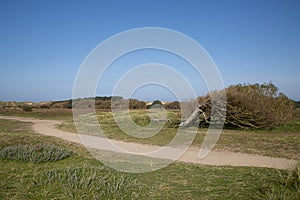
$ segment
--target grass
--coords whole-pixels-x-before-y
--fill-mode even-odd
[[[115,171],[99,164],[92,160],[73,157],[63,160],[46,164],[42,163],[37,164],[8,161],[1,161],[0,174],[1,179],[0,188],[0,199],[136,199],[141,195],[142,189],[136,176]]]
[[[31,117],[39,119],[43,119],[60,120],[71,120],[72,118],[72,109],[53,108],[49,109],[44,108],[44,109],[37,108],[33,108],[31,112],[27,112],[21,109],[6,109],[0,108],[0,115],[13,116],[27,117]]]
[[[265,132],[250,132],[232,131],[224,130],[218,142],[215,147],[216,150],[223,150],[253,154],[263,155],[266,156],[286,158],[298,160],[300,159],[300,133],[285,133],[277,132],[279,133]]]
[[[218,142],[215,147],[215,150],[225,150],[229,151],[262,155],[266,156],[279,157],[300,160],[300,125],[300,118],[296,117],[293,121],[286,125],[270,131],[254,131],[232,130],[228,130],[224,129]],[[102,129],[107,137],[112,139],[147,144],[158,145],[163,146],[168,144],[173,139],[177,132],[178,128],[174,127],[173,124],[167,124],[159,133],[152,137],[144,139],[131,136],[122,131],[114,121],[113,116],[111,112],[98,112],[97,116]],[[148,124],[150,119],[147,119],[147,112],[143,110],[139,110],[135,111],[131,111],[131,115],[138,125],[144,126]],[[203,128],[199,128],[192,145],[199,147],[202,143],[207,129]],[[73,121],[68,121],[59,125],[58,128],[62,130],[75,133],[76,131]],[[168,118],[177,120],[178,117],[175,111],[168,112]],[[298,109],[296,113],[300,113]],[[88,116],[86,120],[88,123]],[[88,128],[84,129],[88,131]]]
[[[96,160],[90,159],[90,155],[83,147],[53,138],[35,134],[30,128],[30,123],[0,119],[0,150],[2,154],[2,161],[0,158],[0,177],[1,181],[0,186],[0,199],[54,199],[58,198],[67,199],[135,199],[139,197],[141,192],[137,179],[129,174],[118,172],[99,164]]]
[[[44,192],[33,193],[27,196],[29,199],[34,198],[43,199],[47,198],[80,199],[139,199],[141,188],[134,176],[129,176],[123,173],[119,173],[103,166],[82,166],[80,167],[69,167],[62,169],[52,169],[41,173],[36,176],[29,187],[39,188]],[[59,191],[56,193],[53,191]]]
[[[13,160],[25,162],[40,163],[47,162],[51,162],[59,160],[64,159],[72,155],[72,151],[70,151],[67,149],[59,147],[55,145],[39,144],[41,145],[24,145],[10,146],[3,148],[0,152],[0,158],[3,160]]]
[[[299,134],[300,130],[300,108],[298,108],[294,110],[294,119],[290,122],[281,126],[278,127],[272,130],[272,132],[298,132]]]
[[[268,197],[278,197],[285,196],[291,199],[299,199],[299,180],[299,169],[292,172],[274,170],[273,169],[246,167],[219,167],[199,166],[188,164],[176,163],[172,164],[167,167],[157,171],[141,174],[132,174],[119,172],[104,166],[96,160],[91,158],[89,154],[80,146],[53,138],[35,134],[32,131],[29,123],[0,119],[0,149],[4,149],[8,146],[29,145],[35,145],[43,143],[71,150],[75,153],[64,159],[53,162],[41,163],[23,162],[7,160],[0,160],[0,199],[221,199],[268,199]]]
[[[0,141],[1,139],[0,146],[0,150],[10,146],[27,145],[42,145],[40,144],[49,145],[55,145],[59,147],[68,149],[78,156],[91,157],[91,156],[88,151],[83,148],[79,145],[62,140],[53,137],[40,135],[33,132],[31,125],[31,123],[27,122],[23,122],[19,121],[11,120],[0,119],[0,137],[1,135]]]
[[[152,187],[149,192],[154,199],[257,199],[258,197],[262,199],[268,199],[268,194],[273,194],[277,192],[281,195],[287,190],[289,193],[290,199],[296,199],[300,196],[299,187],[295,187],[291,185],[286,185],[282,180],[287,181],[290,173],[283,171],[278,171],[270,169],[242,167],[211,167],[175,164],[164,169],[160,172],[154,172],[142,175],[142,180]],[[285,191],[277,189],[279,188],[285,189]],[[156,191],[164,191],[163,193]]]
[[[268,185],[267,184],[262,187],[260,187],[258,191],[252,195],[257,199],[264,200],[266,199],[271,200],[277,199],[280,200],[300,199],[300,164],[299,162],[296,168],[296,169],[287,173],[285,173],[278,171],[278,175],[276,180],[273,180],[278,184],[272,186]]]

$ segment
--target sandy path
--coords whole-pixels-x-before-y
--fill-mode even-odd
[[[263,167],[281,169],[292,169],[296,166],[297,162],[296,160],[293,160],[281,158],[276,158],[251,154],[237,153],[225,151],[220,152],[216,151],[212,151],[208,156],[203,159],[199,159],[198,155],[199,149],[194,148],[190,148],[177,160],[182,162],[206,165],[223,166],[248,166]],[[84,136],[84,142],[88,147],[93,148],[123,153],[130,153],[130,151],[137,151],[137,150],[141,153],[147,152],[154,151],[161,148],[157,146],[125,142],[105,139],[94,136],[90,136],[86,135],[88,136]],[[4,116],[0,116],[0,118],[5,119],[17,120],[22,121],[29,122],[33,123],[33,130],[37,133],[49,136],[53,136],[69,141],[77,143],[82,144],[82,141],[77,134],[66,132],[60,130],[55,128],[55,125],[60,124],[62,121],[50,120],[42,120],[31,118],[26,117]],[[153,154],[152,157],[164,158],[163,154],[157,155]],[[173,147],[166,150],[169,151],[174,151]],[[127,150],[122,152],[119,147]],[[112,141],[115,145],[110,145]]]

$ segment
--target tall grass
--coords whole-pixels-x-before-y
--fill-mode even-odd
[[[78,168],[74,167],[61,169],[54,169],[41,173],[35,178],[33,186],[35,188],[43,188],[38,190],[40,193],[32,193],[32,196],[40,198],[49,198],[48,194],[55,194],[56,199],[62,198],[67,199],[139,199],[142,188],[134,177],[124,173],[120,173],[103,166],[84,166]]]
[[[278,171],[278,175],[277,180],[273,181],[277,184],[271,186],[269,185],[265,185],[259,188],[257,188],[257,192],[253,195],[253,199],[264,200],[299,200],[300,198],[300,162],[299,162],[296,168],[292,171],[288,172],[284,172]]]
[[[42,144],[38,145],[24,145],[12,146],[6,147],[1,150],[0,158],[4,160],[13,160],[25,162],[40,163],[51,162],[63,159],[68,157],[72,155],[72,151],[70,151],[64,148],[61,148],[55,145],[51,145]]]

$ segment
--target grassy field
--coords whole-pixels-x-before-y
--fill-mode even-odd
[[[137,174],[121,173],[104,166],[96,160],[81,146],[57,139],[36,134],[32,130],[29,123],[7,120],[0,120],[0,148],[1,152],[0,183],[0,199],[95,199],[99,198],[104,199],[299,199],[300,191],[300,169],[290,172],[271,169],[246,167],[222,167],[200,166],[178,163],[174,163],[163,169],[149,173]],[[251,131],[225,130],[216,147],[220,149],[299,159],[299,132],[293,130],[287,132],[285,126],[271,132],[261,131],[255,132]],[[138,142],[162,145],[173,137],[177,129],[171,125],[164,128],[161,133],[147,140],[134,138],[121,133],[118,127],[111,120],[111,113],[102,112],[97,114],[101,124],[110,138]],[[44,162],[35,162],[21,158],[28,156],[32,157],[45,153],[39,149],[41,145],[48,146],[72,153],[62,159],[52,160]],[[64,113],[59,115],[51,116],[51,110],[45,113],[32,111],[32,113],[19,113],[18,116],[28,116],[46,119],[62,119],[67,120],[59,127],[65,130],[72,131],[74,127],[69,114]],[[20,147],[37,147],[35,152],[28,154],[23,152],[29,148],[22,148],[22,155],[18,156],[11,153],[7,157],[2,156],[10,149],[20,149]],[[193,145],[199,145],[204,136],[205,129],[200,129],[197,134]],[[131,114],[136,120],[140,120],[141,110]],[[295,120],[290,126],[294,127],[299,122]],[[140,121],[141,125],[146,124],[146,118],[144,117],[145,122]]]
[[[6,120],[0,120],[0,143],[1,157],[8,147],[18,147],[26,145],[36,146],[43,145],[51,145],[58,148],[73,152],[71,155],[56,161],[35,163],[30,161],[14,160],[9,158],[15,158],[14,153],[9,157],[1,158],[0,177],[0,199],[299,199],[300,191],[300,171],[288,172],[262,168],[240,167],[213,167],[176,163],[170,165],[164,169],[148,173],[140,174],[121,173],[104,166],[98,161],[92,158],[86,150],[78,145],[70,143],[55,138],[34,134],[29,123]]]
[[[270,131],[256,131],[234,130],[228,130],[224,129],[218,142],[215,147],[215,150],[223,150],[246,153],[277,157],[281,157],[300,160],[300,110],[297,110],[295,119],[288,124]],[[178,128],[171,124],[166,125],[159,133],[152,137],[146,139],[133,137],[125,133],[118,126],[114,121],[113,117],[111,112],[98,112],[97,117],[102,129],[107,137],[111,139],[148,144],[159,145],[167,145],[177,133]],[[150,120],[146,110],[138,110],[136,111],[131,111],[131,115],[134,121],[139,125],[144,126],[148,124]],[[60,129],[75,133],[76,131],[73,120],[68,120],[57,127]],[[207,129],[203,128],[199,128],[193,144],[195,146],[200,146],[206,133]],[[168,111],[168,118],[178,120],[178,114],[174,111]]]
[[[300,160],[300,108],[295,111],[295,119],[289,123],[273,130],[265,131],[224,130],[218,142],[215,147],[215,150],[226,150],[230,151],[263,155],[277,157],[281,157]],[[172,123],[165,126],[160,133],[152,137],[144,139],[133,137],[123,132],[115,123],[111,112],[99,111],[97,113],[98,119],[106,136],[111,139],[148,144],[161,145],[165,145],[169,143],[176,134],[178,129]],[[33,117],[41,119],[53,119],[65,121],[57,128],[67,131],[76,133],[76,130],[73,121],[71,109],[33,109],[33,112],[26,112],[22,110],[0,110],[0,114],[5,115],[12,115],[29,117]],[[148,124],[150,120],[147,110],[133,110],[130,114],[134,121],[139,125],[144,126]],[[205,128],[199,129],[194,141],[193,140],[193,145],[197,146],[201,145],[206,132]],[[177,111],[168,111],[168,118],[172,119],[175,123],[180,119]]]
[[[37,108],[33,108],[31,112],[27,112],[21,109],[8,109],[0,108],[0,115],[14,116],[27,117],[31,117],[39,119],[43,119],[60,120],[70,120],[73,118],[72,115],[72,109],[53,108],[49,109],[45,108],[43,109]]]

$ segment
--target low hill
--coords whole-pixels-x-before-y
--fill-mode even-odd
[[[89,108],[92,106],[92,102],[96,103],[95,104],[96,109],[111,109],[111,103],[114,106],[122,105],[120,106],[128,105],[128,104],[125,103],[129,101],[129,107],[131,109],[142,109],[146,108],[146,102],[135,99],[132,99],[126,100],[119,96],[98,96],[94,98],[90,98],[76,99],[72,101],[72,99],[57,101],[41,102],[37,103],[31,102],[14,102],[16,101],[8,102],[0,102],[0,108],[14,108],[18,109],[18,108],[22,109],[30,107],[31,108],[43,108],[47,109],[52,108],[66,108],[71,109],[72,107],[72,103],[74,102],[78,104],[76,105],[80,104],[80,108]]]

